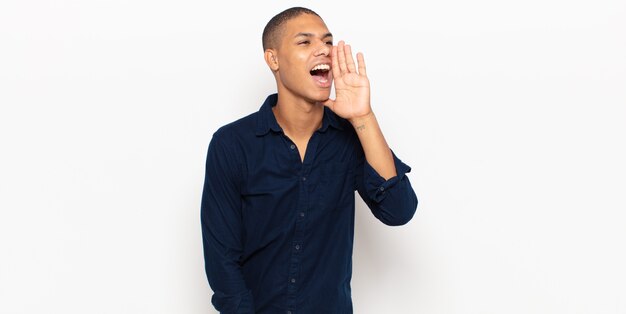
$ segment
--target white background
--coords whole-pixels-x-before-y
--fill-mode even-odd
[[[199,214],[206,148],[213,132],[220,126],[258,109],[267,95],[275,91],[275,83],[262,58],[261,31],[270,17],[288,7],[303,4],[323,16],[336,41],[343,39],[365,53],[372,90],[372,104],[391,147],[413,169],[409,176],[420,201],[416,217],[404,227],[387,227],[375,219],[359,199],[357,214],[352,288],[355,313],[626,313],[626,40],[626,4],[623,0],[435,1],[365,3],[361,1],[286,2],[219,2],[193,0],[161,1],[32,1],[2,0],[0,12],[0,313],[214,313],[203,268]]]

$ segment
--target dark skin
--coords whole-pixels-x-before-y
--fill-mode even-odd
[[[357,54],[357,63],[355,64],[350,46],[341,41],[337,46],[333,46],[332,36],[325,24],[319,17],[309,14],[302,14],[284,23],[281,34],[273,48],[265,49],[265,60],[275,76],[278,92],[278,101],[273,110],[279,124],[285,133],[298,148],[302,160],[304,160],[307,144],[313,133],[321,126],[323,115],[323,106],[329,107],[334,113],[350,122],[356,130],[368,162],[385,180],[397,175],[392,155],[370,105],[370,87],[362,52]],[[310,73],[311,69],[320,63],[330,65],[331,71],[326,80],[314,80]],[[331,84],[334,80],[336,98],[330,100]]]

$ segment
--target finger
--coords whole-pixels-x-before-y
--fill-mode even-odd
[[[356,69],[354,61],[352,54],[351,47],[350,45],[345,45],[345,51],[347,64],[347,68],[350,73],[356,73]]]
[[[362,54],[360,51],[358,54],[357,52],[357,61],[358,63],[359,75],[367,76],[366,69],[363,52]]]
[[[333,46],[332,48],[331,55],[331,59],[332,67],[333,77],[336,78],[340,77],[341,75],[339,67],[338,60],[337,46]]]
[[[346,73],[348,72],[346,64],[345,55],[345,43],[344,41],[340,41],[338,45],[338,57],[339,67],[341,71],[341,73]]]

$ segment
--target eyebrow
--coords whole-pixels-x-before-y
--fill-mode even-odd
[[[310,33],[305,33],[301,32],[297,34],[293,37],[305,36],[303,37],[314,37],[314,34]],[[323,35],[322,38],[333,37],[332,33],[327,33]]]

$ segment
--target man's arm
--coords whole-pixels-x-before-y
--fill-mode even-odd
[[[391,155],[393,166],[397,173],[394,177],[384,178],[368,161],[362,149],[359,149],[357,153],[356,176],[356,188],[361,197],[370,209],[374,216],[386,225],[397,226],[405,224],[409,222],[415,214],[418,203],[417,197],[406,174],[411,171],[411,168],[396,157],[392,150],[388,150]]]
[[[390,150],[374,114],[371,110],[367,116],[350,119],[351,123],[355,129],[363,149],[367,161],[376,171],[381,176],[386,180],[387,180],[397,175],[393,155]]]
[[[335,100],[329,99],[322,103],[340,116],[349,120],[355,129],[362,147],[358,159],[359,166],[357,170],[357,190],[375,216],[384,223],[390,225],[401,225],[407,223],[414,215],[417,205],[417,198],[405,174],[410,171],[410,167],[400,161],[389,148],[370,105],[370,89],[363,54],[357,53],[358,69],[353,60],[350,46],[340,41],[337,47],[333,47],[331,54],[333,75],[336,93]]]
[[[387,144],[373,112],[371,112],[368,116],[350,120],[356,131],[362,147],[362,153],[360,150],[357,177],[357,190],[375,216],[383,223],[394,226],[405,224],[412,219],[417,207],[418,200],[408,178],[404,175],[411,170],[409,166],[400,161],[390,149]]]
[[[370,87],[363,54],[357,53],[358,68],[354,61],[352,55],[351,47],[342,41],[331,50],[332,70],[336,93],[336,100],[329,99],[322,103],[338,115],[350,121],[356,131],[368,161],[377,172],[386,179],[396,176],[393,157],[386,142],[375,116],[371,108],[370,99]]]
[[[244,280],[240,264],[242,252],[242,233],[240,183],[240,167],[236,157],[231,152],[221,139],[218,131],[214,135],[209,146],[207,157],[205,179],[201,207],[201,221],[206,275],[213,292],[212,303],[216,309],[222,313],[254,313],[254,308],[252,295]]]

